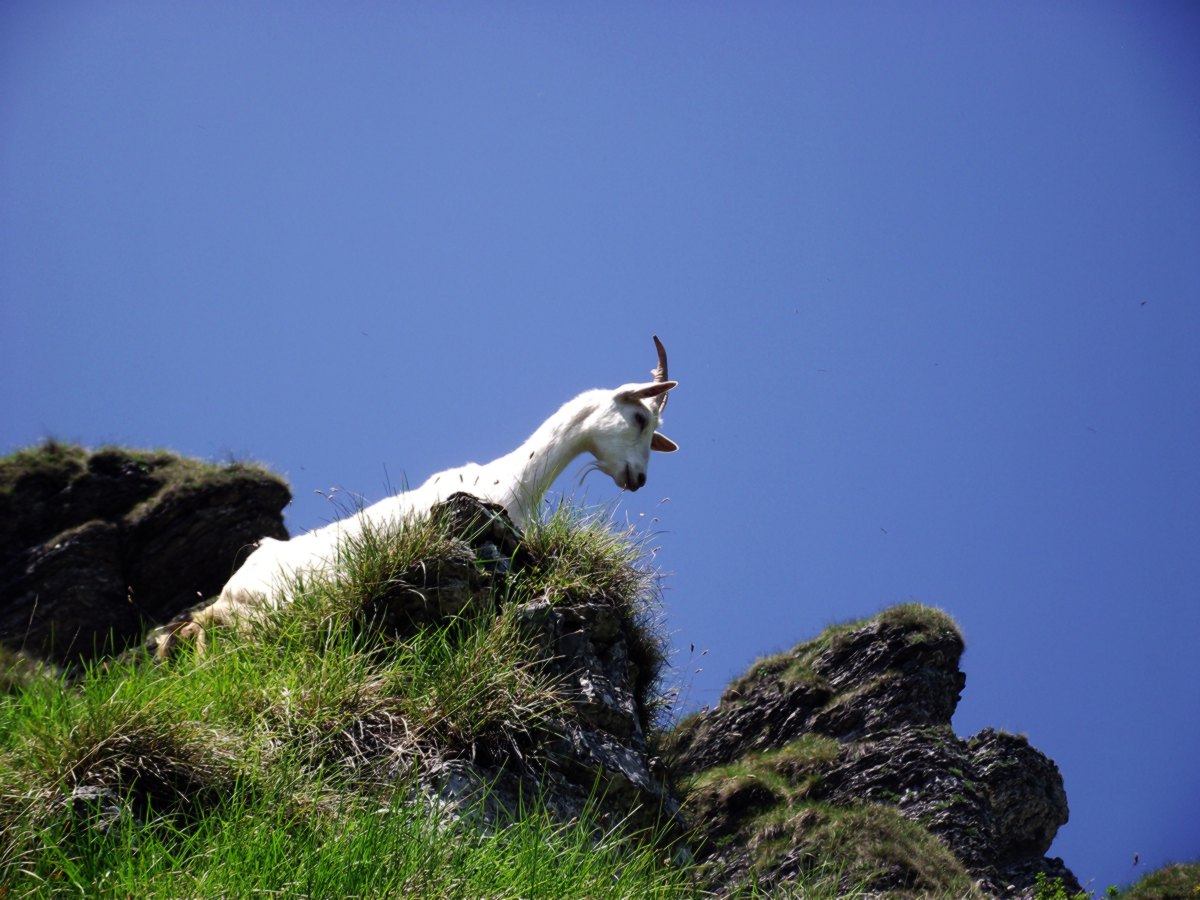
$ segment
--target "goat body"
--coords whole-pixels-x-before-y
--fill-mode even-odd
[[[666,352],[657,337],[653,338],[660,358],[653,382],[627,384],[613,390],[591,389],[565,404],[514,451],[487,464],[472,463],[435,474],[418,487],[377,502],[344,519],[286,541],[264,538],[224,587],[219,597],[159,643],[158,654],[163,656],[177,637],[196,636],[199,649],[203,649],[204,628],[215,623],[249,626],[262,611],[286,603],[297,577],[333,571],[341,543],[361,535],[365,529],[402,523],[415,514],[423,513],[454,493],[465,492],[503,506],[520,529],[528,527],[545,493],[570,462],[585,452],[595,456],[590,466],[608,474],[620,488],[635,491],[645,484],[649,451],[674,452],[678,445],[657,431],[667,394],[678,382],[667,380]]]

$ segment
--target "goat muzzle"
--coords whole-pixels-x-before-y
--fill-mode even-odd
[[[636,491],[645,485],[647,478],[645,471],[635,471],[632,466],[627,465],[623,474],[623,488],[632,492]]]

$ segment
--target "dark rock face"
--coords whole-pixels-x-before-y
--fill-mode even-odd
[[[632,824],[652,824],[662,812],[671,818],[680,808],[659,774],[653,773],[644,730],[645,711],[636,699],[636,667],[632,664],[629,628],[602,598],[590,598],[574,605],[553,606],[545,599],[524,604],[516,613],[526,633],[531,636],[572,707],[573,717],[556,722],[553,729],[559,736],[544,747],[546,758],[572,785],[567,820],[579,816],[589,793],[596,791],[613,801]]]
[[[64,665],[119,651],[137,642],[145,623],[165,620],[217,593],[253,543],[264,536],[286,538],[281,512],[291,496],[284,482],[260,469],[241,465],[214,466],[168,454],[109,449],[90,454],[81,448],[50,443],[0,460],[0,644]]]
[[[522,807],[522,799],[538,795],[563,823],[581,818],[590,797],[601,799],[607,826],[622,822],[631,829],[673,817],[680,806],[660,775],[653,772],[645,736],[646,712],[639,700],[635,628],[612,599],[601,594],[542,597],[524,601],[511,610],[536,659],[552,677],[559,693],[570,706],[571,715],[548,722],[528,745],[493,759],[445,759],[427,767],[422,781],[435,800],[457,814],[480,816],[486,824],[515,816]],[[494,578],[538,564],[502,508],[458,493],[433,509],[434,516],[443,516]],[[498,583],[476,582],[471,591],[495,593]]]
[[[726,690],[718,710],[690,721],[681,733],[682,764],[687,771],[698,771],[739,758],[746,753],[776,748],[798,736],[815,732],[847,740],[900,725],[948,724],[966,679],[956,665],[964,647],[955,629],[943,629],[913,644],[913,629],[904,623],[878,619],[857,630],[838,636],[826,646],[803,645],[790,653],[760,663]]]
[[[1060,860],[1043,858],[1068,812],[1061,776],[1054,763],[1019,737],[986,730],[968,742],[955,736],[949,724],[966,679],[957,666],[964,646],[955,625],[943,614],[919,606],[904,606],[853,626],[834,629],[814,641],[759,663],[728,689],[717,708],[683,722],[674,734],[681,767],[704,786],[696,823],[709,839],[699,856],[710,859],[717,889],[730,889],[752,875],[762,884],[781,884],[797,870],[798,848],[805,848],[822,804],[849,810],[877,804],[899,811],[950,850],[982,896],[1031,896],[1036,873],[1062,878],[1067,890],[1079,890],[1076,880]],[[873,877],[869,889],[899,895],[946,890],[903,862]],[[792,850],[767,855],[739,850],[761,846],[763,822],[789,822]],[[765,793],[759,776],[765,768],[790,786]],[[793,749],[805,739],[821,751],[804,756]]]
[[[1061,776],[1053,761],[1032,747],[1024,737],[998,732],[988,727],[971,739],[968,747],[990,801],[996,824],[998,862],[1002,867],[1019,863],[1027,858],[1042,856],[1048,851],[1059,827],[1066,823],[1068,816],[1067,800]]]

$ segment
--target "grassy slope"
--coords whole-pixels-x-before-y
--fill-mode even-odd
[[[1177,898],[1200,897],[1200,861],[1186,864],[1170,864],[1143,876],[1130,887],[1120,892],[1119,896],[1131,900],[1173,900]]]
[[[416,787],[401,765],[387,769],[359,750],[373,728],[403,757],[416,759],[425,750],[463,753],[525,733],[564,709],[564,702],[537,668],[510,617],[489,612],[396,642],[366,629],[359,614],[398,572],[452,549],[452,540],[431,523],[415,523],[397,534],[375,535],[354,549],[348,579],[308,584],[294,608],[246,639],[217,635],[211,652],[199,661],[184,653],[162,666],[136,660],[95,667],[71,684],[28,669],[11,673],[11,688],[0,701],[0,890],[5,897],[44,895],[224,896],[278,893],[295,896],[688,896],[688,873],[666,863],[652,843],[600,832],[588,822],[565,828],[538,811],[536,801],[518,823],[487,834],[440,819],[424,802],[412,802]],[[623,596],[630,616],[646,625],[653,574],[640,565],[637,543],[565,510],[528,536],[541,563],[509,589],[527,595],[564,596],[586,584]],[[648,629],[640,652],[645,663],[662,662],[659,641]]]

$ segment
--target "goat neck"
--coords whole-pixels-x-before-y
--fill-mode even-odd
[[[552,484],[572,461],[590,448],[591,438],[588,432],[588,421],[609,392],[601,390],[587,392],[567,403],[541,425],[520,447],[485,467],[492,470],[484,480],[486,486],[497,492],[490,498],[505,507],[519,527],[526,528],[533,518],[542,499]]]

